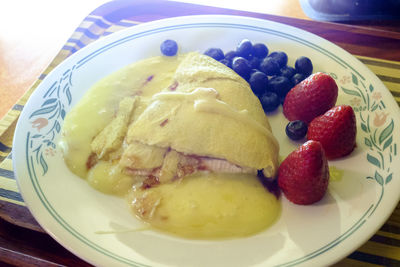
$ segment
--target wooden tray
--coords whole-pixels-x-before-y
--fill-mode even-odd
[[[30,95],[51,70],[70,55],[90,43],[102,37],[125,28],[134,26],[138,24],[159,19],[177,16],[201,14],[226,14],[250,16],[274,21],[291,25],[314,33],[337,44],[357,57],[366,65],[382,80],[392,93],[398,103],[400,103],[400,53],[396,50],[400,49],[400,36],[389,32],[369,30],[361,28],[336,24],[317,22],[245,12],[180,3],[155,0],[141,1],[128,1],[121,0],[108,3],[96,9],[84,19],[52,62],[36,82],[0,122],[0,217],[9,222],[24,228],[40,232],[44,232],[26,207],[20,194],[14,177],[11,158],[12,148],[12,139],[17,119],[23,107]],[[400,206],[399,204],[391,217],[379,231],[364,245],[339,264],[357,264],[361,265],[369,263],[390,266],[400,266]],[[379,55],[380,59],[371,57],[371,55]],[[384,59],[394,59],[399,61],[386,60]]]

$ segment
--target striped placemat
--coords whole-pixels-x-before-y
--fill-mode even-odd
[[[76,30],[49,66],[43,73],[36,82],[13,107],[0,122],[0,201],[5,204],[0,205],[0,214],[8,209],[3,207],[9,203],[23,208],[25,204],[18,190],[17,184],[14,176],[11,157],[12,153],[12,140],[17,120],[22,110],[30,95],[51,70],[73,53],[90,43],[102,37],[125,28],[139,24],[140,22],[129,20],[109,21],[100,16],[93,15],[89,15]],[[400,203],[390,218],[378,232],[366,243],[348,257],[337,264],[337,266],[400,266]],[[390,61],[366,57],[356,56],[379,77],[391,92],[399,105],[400,103],[400,62]]]

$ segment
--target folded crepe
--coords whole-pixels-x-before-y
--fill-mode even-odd
[[[120,105],[120,109],[115,119],[120,123],[112,123],[92,141],[92,150],[100,159],[112,155],[120,154],[119,163],[130,175],[150,178],[155,182],[164,182],[199,171],[224,172],[244,172],[255,173],[262,169],[265,176],[272,177],[276,175],[278,163],[279,145],[273,135],[267,118],[258,99],[253,93],[247,82],[229,68],[207,56],[194,52],[186,55],[176,70],[171,85],[151,97],[136,96],[132,101],[123,100]],[[118,129],[118,135],[109,134],[112,129]]]

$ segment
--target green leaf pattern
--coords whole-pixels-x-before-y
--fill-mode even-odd
[[[394,126],[394,124],[393,119],[390,124],[383,130],[379,136],[379,144],[382,144],[383,141],[392,134]]]
[[[64,119],[66,114],[66,108],[70,106],[72,101],[72,96],[70,90],[72,83],[72,71],[75,67],[75,66],[70,70],[66,71],[63,75],[48,88],[43,96],[43,100],[44,100],[39,109],[32,112],[29,118],[37,124],[39,123],[41,127],[37,127],[32,126],[32,131],[30,132],[32,147],[35,154],[36,163],[41,167],[44,176],[48,170],[48,165],[46,161],[46,155],[53,155],[56,147],[55,141],[55,137],[61,130],[61,123]],[[39,131],[45,129],[45,133]]]
[[[397,144],[393,142],[394,121],[386,110],[386,106],[382,100],[379,92],[375,91],[373,84],[366,84],[355,74],[351,72],[351,82],[347,83],[346,87],[340,86],[342,92],[352,97],[350,102],[356,114],[361,131],[357,133],[363,135],[364,144],[368,150],[366,154],[367,161],[375,172],[373,176],[370,175],[365,178],[373,180],[381,186],[383,195],[385,185],[390,183],[393,177],[393,173],[390,167],[391,160],[396,154]],[[340,82],[345,81],[344,77]]]

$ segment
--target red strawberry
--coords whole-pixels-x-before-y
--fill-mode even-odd
[[[312,204],[322,199],[327,189],[329,181],[329,172],[328,163],[321,145],[318,141],[311,141],[306,142],[296,150],[291,153],[281,164],[278,171],[278,185],[285,195],[287,199],[296,204],[307,205]]]
[[[316,117],[322,114],[334,106],[336,102],[338,94],[338,88],[333,78],[325,73],[318,72],[318,73],[313,74],[298,84],[290,90],[285,99],[283,106],[283,113],[289,121],[300,120],[308,123]]]
[[[356,143],[356,118],[352,107],[347,105],[342,105],[334,107],[326,112],[326,113],[312,120],[308,127],[307,138],[309,140],[319,141],[324,149],[328,159],[335,159],[346,155],[352,152]]]

